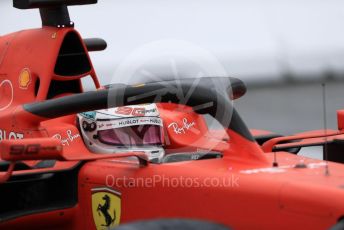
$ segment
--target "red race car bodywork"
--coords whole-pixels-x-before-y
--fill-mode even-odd
[[[298,229],[302,228],[325,229],[335,225],[344,215],[344,172],[343,159],[339,152],[343,136],[343,112],[338,112],[339,130],[316,131],[288,137],[280,137],[265,131],[255,130],[249,131],[229,101],[243,95],[245,91],[243,83],[236,79],[230,79],[231,94],[223,93],[212,87],[212,80],[206,79],[190,94],[190,101],[179,101],[175,92],[160,92],[161,83],[151,83],[135,86],[115,86],[84,93],[80,78],[91,75],[96,88],[101,88],[87,52],[105,45],[100,39],[83,40],[71,23],[64,25],[53,25],[48,19],[43,21],[43,28],[23,31],[0,37],[0,145],[1,149],[0,174],[0,229],[107,229],[122,223],[145,219],[168,218],[185,218],[209,220],[239,229]],[[92,153],[85,146],[77,124],[76,113],[116,106],[122,106],[156,102],[164,124],[165,150],[171,157],[158,164],[148,162],[144,153],[132,152],[110,154]],[[313,145],[327,145],[330,162],[302,157],[286,150]],[[27,1],[14,1],[17,8],[36,8],[47,9],[60,6],[59,1],[38,3]],[[223,130],[213,130],[208,127],[203,114],[209,114],[224,126]],[[156,91],[159,97],[129,100],[133,96]],[[196,105],[210,102],[215,104],[215,109],[195,109]],[[190,81],[181,81],[181,89],[187,91],[194,87]],[[79,4],[84,1],[73,1],[67,4]],[[164,84],[175,85],[175,80]],[[229,110],[231,119],[225,119]],[[89,0],[84,4],[97,2]],[[43,9],[41,13],[43,19],[45,15]],[[328,167],[331,173],[326,173]]]

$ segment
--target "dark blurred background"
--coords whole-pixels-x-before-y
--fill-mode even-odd
[[[213,75],[227,75],[243,79],[248,85],[248,94],[234,103],[250,128],[266,129],[284,134],[323,128],[323,108],[321,83],[326,81],[328,127],[336,128],[336,110],[344,107],[344,29],[344,2],[340,0],[243,0],[239,1],[227,0],[100,0],[97,5],[90,6],[70,7],[71,18],[83,37],[102,37],[108,42],[108,50],[91,54],[100,79],[103,84],[118,82],[128,83],[171,78],[198,77]],[[38,10],[22,11],[12,8],[12,0],[0,0],[0,34],[33,27],[41,27]]]

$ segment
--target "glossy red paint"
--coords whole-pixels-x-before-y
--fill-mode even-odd
[[[279,137],[272,139],[268,141],[263,144],[262,148],[264,152],[272,152],[274,147],[278,145],[279,143],[284,142],[284,143],[290,141],[298,140],[302,140],[302,143],[307,144],[321,142],[325,141],[325,136],[328,140],[332,140],[335,138],[342,138],[342,132],[333,130],[325,130],[327,131],[321,130],[314,130],[316,131],[311,131],[297,134],[295,135],[283,137]],[[292,143],[287,143],[289,144],[284,144],[285,146],[288,145],[292,145]],[[281,144],[278,146],[282,147]],[[297,143],[301,144],[300,142]]]
[[[43,27],[39,29],[26,30],[0,37],[0,122],[1,140],[10,139],[15,144],[15,139],[28,138],[39,143],[47,138],[57,140],[64,150],[53,167],[15,170],[11,176],[44,174],[51,173],[56,174],[77,168],[77,201],[75,205],[57,210],[41,210],[0,221],[0,229],[69,229],[96,229],[92,208],[92,190],[107,188],[116,191],[121,196],[120,223],[153,218],[192,218],[209,220],[225,224],[235,229],[298,229],[302,228],[325,229],[335,224],[344,214],[344,166],[336,163],[329,163],[332,173],[328,176],[324,174],[324,162],[299,156],[285,152],[278,152],[279,167],[271,167],[274,160],[272,149],[282,141],[305,139],[309,141],[318,141],[325,136],[324,132],[303,133],[296,136],[275,138],[265,143],[262,148],[254,141],[249,140],[231,129],[217,130],[209,130],[204,118],[187,106],[164,103],[158,105],[165,129],[165,149],[167,153],[186,152],[195,152],[207,150],[222,152],[223,158],[160,164],[139,164],[137,160],[127,159],[128,156],[142,157],[141,153],[133,153],[110,155],[91,153],[85,146],[78,129],[75,115],[66,116],[50,120],[30,113],[21,106],[26,103],[47,100],[52,81],[78,81],[82,93],[80,78],[91,75],[97,88],[101,88],[95,72],[91,63],[91,70],[79,75],[65,77],[55,73],[54,69],[61,45],[68,34],[73,33],[78,37],[85,50],[85,45],[77,31],[72,28]],[[326,136],[331,138],[342,134],[343,122],[343,113],[339,112],[339,131],[327,131]],[[8,173],[4,172],[0,174],[0,183],[7,181],[12,172],[11,166]],[[42,159],[23,162],[30,166],[36,166]],[[271,134],[266,131],[255,130],[252,134],[261,135]],[[306,164],[306,168],[295,168],[300,161]],[[53,97],[62,97],[70,93],[64,92]],[[11,142],[5,141],[6,146],[10,148]],[[35,87],[39,78],[39,91]],[[86,50],[88,61],[92,63]],[[23,70],[28,71],[21,77]]]
[[[338,110],[337,112],[338,128],[339,130],[343,130],[344,128],[344,110]]]

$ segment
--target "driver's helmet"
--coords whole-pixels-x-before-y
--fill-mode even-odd
[[[163,142],[164,138],[163,123],[156,104],[145,104],[143,105],[138,105],[112,108],[108,109],[79,113],[77,116],[81,134],[86,145],[91,152],[98,153],[114,153],[133,152],[137,151],[146,153],[151,161],[160,161],[164,155]]]

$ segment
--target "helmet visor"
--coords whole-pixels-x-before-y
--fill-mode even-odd
[[[98,130],[98,135],[99,141],[105,144],[111,145],[122,146],[134,146],[155,145],[159,145],[159,146],[163,144],[163,138],[162,127],[158,125],[153,125],[149,124],[147,125],[140,125],[117,128],[102,130]]]

